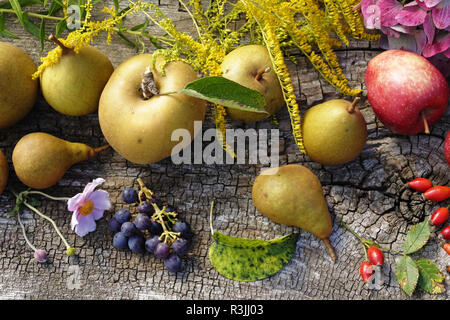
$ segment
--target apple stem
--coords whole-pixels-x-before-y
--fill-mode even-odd
[[[424,124],[424,131],[426,134],[430,134],[429,126],[426,118],[424,112],[421,112],[421,116]]]
[[[64,55],[65,54],[73,52],[73,49],[66,47],[57,37],[52,34],[50,34],[50,36],[48,38],[49,41],[51,41],[57,45],[62,49]]]
[[[159,90],[157,88],[154,80],[154,76],[152,72],[150,67],[147,67],[144,73],[143,73],[141,85],[140,89],[142,93],[142,97],[145,101],[149,99],[155,95],[159,94]]]
[[[260,81],[264,73],[269,73],[271,71],[271,67],[268,67],[259,71],[258,72],[255,77],[255,80]]]
[[[355,97],[355,98],[352,103],[347,109],[347,110],[349,113],[353,113],[355,109],[356,105],[360,100],[360,98],[359,97]]]

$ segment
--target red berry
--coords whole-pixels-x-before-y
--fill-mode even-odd
[[[360,269],[360,274],[364,282],[367,282],[374,273],[375,272],[372,265],[369,261],[365,261],[361,264]]]
[[[449,256],[450,254],[450,243],[446,243],[442,246],[443,248],[447,253]]]
[[[368,257],[370,261],[373,265],[383,265],[384,261],[384,255],[381,250],[376,247],[373,246],[368,249]]]
[[[450,187],[444,186],[434,186],[426,191],[424,194],[425,198],[428,200],[437,202],[447,200],[450,196]]]
[[[434,212],[431,217],[431,221],[433,225],[437,226],[442,224],[447,221],[447,220],[449,216],[449,210],[445,207],[441,207],[434,211]]]
[[[446,227],[441,231],[441,234],[445,240],[449,240],[450,238],[450,225]]]
[[[432,182],[428,179],[424,178],[416,178],[408,183],[408,185],[410,188],[420,192],[424,192],[426,191],[433,186]]]

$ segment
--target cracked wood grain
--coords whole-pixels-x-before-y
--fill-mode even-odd
[[[422,220],[438,206],[422,200],[422,196],[404,187],[406,182],[418,176],[428,177],[436,184],[449,185],[450,174],[443,156],[443,138],[450,126],[450,108],[440,121],[432,127],[431,135],[402,136],[392,133],[377,120],[363,95],[360,107],[368,125],[368,142],[360,156],[350,163],[341,166],[323,167],[299,152],[293,140],[287,109],[278,113],[280,136],[280,164],[299,163],[311,169],[321,181],[334,223],[331,240],[339,259],[333,265],[321,242],[307,232],[273,223],[255,209],[251,199],[251,185],[263,166],[256,165],[175,165],[168,159],[146,166],[131,164],[110,149],[97,157],[72,167],[58,184],[46,191],[57,196],[70,196],[80,192],[85,184],[97,176],[106,178],[103,188],[109,192],[114,206],[97,225],[97,231],[81,239],[70,231],[70,215],[64,203],[43,200],[41,209],[55,220],[71,244],[78,248],[79,256],[69,258],[64,253],[64,246],[49,224],[28,211],[24,212],[23,221],[35,246],[46,250],[51,262],[45,265],[35,264],[30,249],[26,247],[16,220],[5,217],[15,201],[9,193],[0,195],[0,298],[7,299],[449,299],[449,274],[446,273],[446,294],[433,296],[419,290],[410,298],[400,290],[393,272],[396,257],[386,253],[386,263],[382,270],[384,283],[380,290],[368,290],[360,280],[359,266],[364,257],[359,242],[339,225],[337,217],[341,218],[358,233],[394,250],[400,250],[402,242],[411,225]],[[176,275],[170,274],[165,270],[162,262],[149,255],[142,255],[116,250],[112,245],[113,233],[107,229],[107,221],[113,212],[125,205],[120,198],[120,191],[127,186],[137,186],[137,177],[142,178],[159,200],[177,208],[195,232],[193,249],[186,261],[186,270]],[[208,218],[211,200],[215,201],[215,229],[228,235],[269,240],[293,232],[301,232],[293,259],[280,273],[261,281],[246,283],[234,282],[219,275],[212,267],[208,258],[208,248],[211,241]],[[22,136],[30,132],[43,131],[68,140],[99,146],[105,143],[95,114],[74,118],[57,113],[40,97],[33,111],[22,121],[11,129],[0,132],[0,145],[10,161],[14,145]],[[304,57],[298,55],[298,64],[288,63],[302,110],[328,99],[341,97],[311,66]],[[379,52],[376,45],[354,40],[349,47],[337,52],[351,87],[365,89],[363,79],[367,62]],[[102,40],[95,45],[105,52],[116,66],[136,53],[116,38],[109,47]],[[442,272],[450,264],[449,257],[431,240],[418,255],[433,260]],[[21,36],[21,40],[10,41],[27,51],[37,64],[39,60],[39,41],[28,36],[19,26],[12,30]],[[191,28],[191,22],[173,1],[158,0],[163,9],[183,27]],[[255,124],[229,123],[230,128],[278,128],[267,121]],[[10,169],[10,186],[18,190],[26,189]],[[210,109],[203,129],[214,128]],[[79,286],[74,285],[72,281],[78,274]],[[15,19],[9,18],[6,24],[13,25]]]

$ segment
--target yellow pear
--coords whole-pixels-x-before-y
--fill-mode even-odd
[[[312,107],[307,110],[304,116],[302,124],[303,142],[308,156],[314,161],[326,165],[340,165],[351,161],[357,157],[363,149],[366,143],[367,137],[367,129],[364,117],[356,106],[360,98],[356,98],[352,103],[346,100],[340,99],[330,100]]]
[[[332,223],[328,207],[323,194],[321,183],[315,174],[310,170],[303,166],[295,164],[291,164],[275,168],[266,169],[256,178],[252,188],[252,197],[254,204],[259,211],[275,222],[286,225],[298,227],[311,233],[324,242],[333,261],[337,258],[329,239],[332,231]]]
[[[13,151],[12,158],[14,169],[19,179],[26,185],[35,189],[43,189],[48,188],[56,184],[64,175],[71,166],[79,162],[84,161],[95,156],[101,151],[109,146],[100,147],[95,149],[82,143],[71,142],[58,138],[46,133],[37,132],[28,134],[19,140]]]
[[[3,152],[0,149],[0,194],[2,194],[6,186],[8,178],[9,170],[8,162]]]
[[[108,58],[99,50],[92,46],[83,47],[77,54],[72,50],[65,47],[58,40],[54,38],[50,38],[64,48],[63,53],[60,59],[57,63],[46,68],[40,76],[41,89],[45,99],[50,106],[57,111],[63,114],[71,116],[81,116],[96,112],[98,108],[99,101],[102,91],[114,69],[112,64]]]
[[[180,91],[189,83],[198,79],[196,72],[186,63],[179,61],[169,62],[165,67],[165,76],[159,70],[166,60],[161,56],[156,58],[156,69],[153,68],[152,54],[141,54],[130,58],[119,65],[110,78],[101,96],[99,108],[99,118],[101,129],[106,139],[113,149],[126,159],[134,163],[143,164],[149,164],[162,160],[175,152],[174,147],[182,145],[182,148],[188,146],[202,127],[194,127],[194,121],[203,121],[206,110],[206,101],[181,94],[156,94],[145,99],[141,87],[145,79],[144,74],[151,74],[154,80],[155,89],[161,93]],[[172,135],[176,129],[185,129],[190,135],[190,139],[184,139],[181,143],[172,140]]]
[[[32,74],[36,72],[36,66],[32,59],[21,49],[9,43],[0,42],[0,129],[11,127],[27,115],[32,109],[36,101],[38,90],[38,84],[37,80],[32,80]]]
[[[262,120],[276,113],[285,103],[281,87],[277,76],[273,68],[273,65],[266,47],[261,45],[246,45],[233,50],[225,57],[221,65],[223,73],[223,77],[236,82],[241,85],[260,92],[264,96],[266,103],[265,109],[269,114],[258,113],[230,108],[226,109],[228,114],[233,120],[248,122],[253,122]]]

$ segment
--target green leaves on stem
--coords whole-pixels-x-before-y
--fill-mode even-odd
[[[423,248],[430,238],[431,230],[428,218],[424,221],[412,226],[406,236],[402,246],[403,252],[398,252],[391,249],[383,248],[373,241],[365,239],[358,235],[348,226],[342,220],[341,222],[344,228],[352,233],[360,241],[364,248],[367,261],[367,256],[366,249],[371,246],[377,246],[380,250],[401,256],[395,267],[395,273],[396,279],[403,291],[411,297],[418,285],[425,291],[431,294],[437,294],[442,293],[446,290],[443,284],[445,277],[434,263],[427,259],[421,258],[416,260],[409,256]]]

